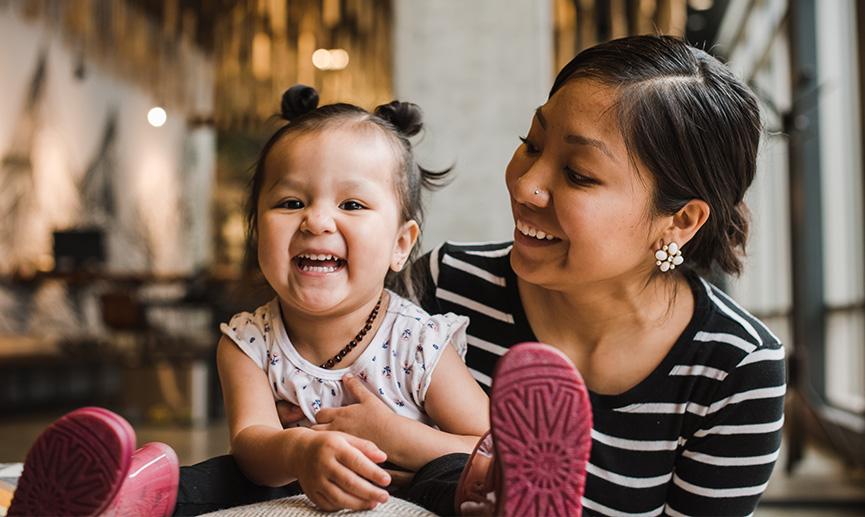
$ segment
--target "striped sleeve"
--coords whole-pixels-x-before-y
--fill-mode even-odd
[[[708,404],[699,408],[699,412],[703,415],[676,462],[668,494],[665,513],[672,515],[704,515],[708,513],[727,515],[748,515],[753,512],[761,495],[765,490],[780,448],[785,388],[784,347],[776,342],[753,347],[725,378]],[[715,339],[723,339],[719,334]]]

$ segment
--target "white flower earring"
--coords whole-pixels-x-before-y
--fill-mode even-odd
[[[681,251],[677,243],[671,242],[663,246],[655,252],[656,264],[663,273],[676,268],[684,262]]]

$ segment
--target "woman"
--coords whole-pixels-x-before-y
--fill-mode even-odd
[[[513,342],[536,341],[548,342],[566,354],[582,374],[589,389],[594,419],[593,440],[583,504],[590,513],[613,515],[707,514],[744,515],[752,513],[769,479],[780,445],[785,386],[783,346],[767,327],[698,275],[712,271],[739,274],[749,224],[743,197],[754,176],[761,128],[755,96],[716,59],[671,37],[640,36],[611,41],[583,51],[558,74],[547,102],[535,111],[530,128],[507,167],[506,178],[515,225],[514,242],[479,246],[442,245],[417,264],[431,285],[421,293],[426,311],[451,311],[470,316],[467,362],[482,383],[488,383],[496,360]],[[427,465],[439,482],[459,476],[460,463],[448,467]]]

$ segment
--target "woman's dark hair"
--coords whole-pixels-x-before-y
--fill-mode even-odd
[[[254,165],[246,206],[247,238],[246,267],[250,269],[257,267],[257,207],[265,175],[265,165],[268,154],[274,145],[289,135],[317,131],[328,127],[352,124],[365,125],[369,128],[381,131],[392,143],[397,163],[398,178],[395,182],[400,208],[402,221],[415,220],[421,227],[423,220],[422,189],[436,189],[446,184],[450,170],[436,171],[427,170],[417,165],[409,138],[419,133],[423,127],[421,109],[413,103],[394,101],[376,107],[372,113],[353,104],[341,103],[318,106],[319,97],[315,89],[304,85],[295,85],[287,90],[282,96],[280,117],[286,121],[265,143]],[[420,247],[416,245],[413,249],[408,264],[414,258]],[[395,283],[394,275],[389,275],[387,283]]]
[[[729,274],[740,274],[748,231],[748,212],[742,198],[754,178],[758,146],[762,128],[757,98],[727,67],[706,52],[690,46],[676,37],[648,35],[617,39],[583,50],[559,72],[550,92],[550,98],[569,81],[579,78],[593,80],[618,92],[615,109],[626,146],[633,162],[637,159],[651,172],[654,184],[653,212],[667,215],[675,213],[691,199],[701,199],[710,206],[711,214],[706,223],[683,248],[685,264],[697,271],[706,273],[715,265]]]

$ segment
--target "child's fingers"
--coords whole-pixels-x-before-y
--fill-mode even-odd
[[[351,506],[343,506],[355,509],[362,508],[367,508],[372,504],[388,501],[389,494],[383,489],[374,485],[354,472],[344,467],[330,472],[329,481],[334,485],[329,491],[330,498],[341,505],[351,504]]]
[[[350,374],[347,374],[342,377],[342,383],[351,395],[352,395],[361,403],[374,396],[357,378]]]
[[[322,487],[312,492],[306,494],[314,504],[323,510],[328,511],[334,511],[342,509],[337,505],[327,493],[326,489]]]
[[[380,486],[388,486],[391,480],[389,474],[377,464],[379,458],[386,458],[386,456],[382,451],[380,457],[370,458],[367,452],[360,449],[353,448],[342,451],[337,456],[337,460],[343,465],[358,475]],[[369,444],[377,450],[376,446]]]
[[[374,463],[383,463],[387,458],[387,454],[376,446],[373,442],[351,435],[347,435],[346,438],[349,443],[358,450],[362,452],[364,456]]]

